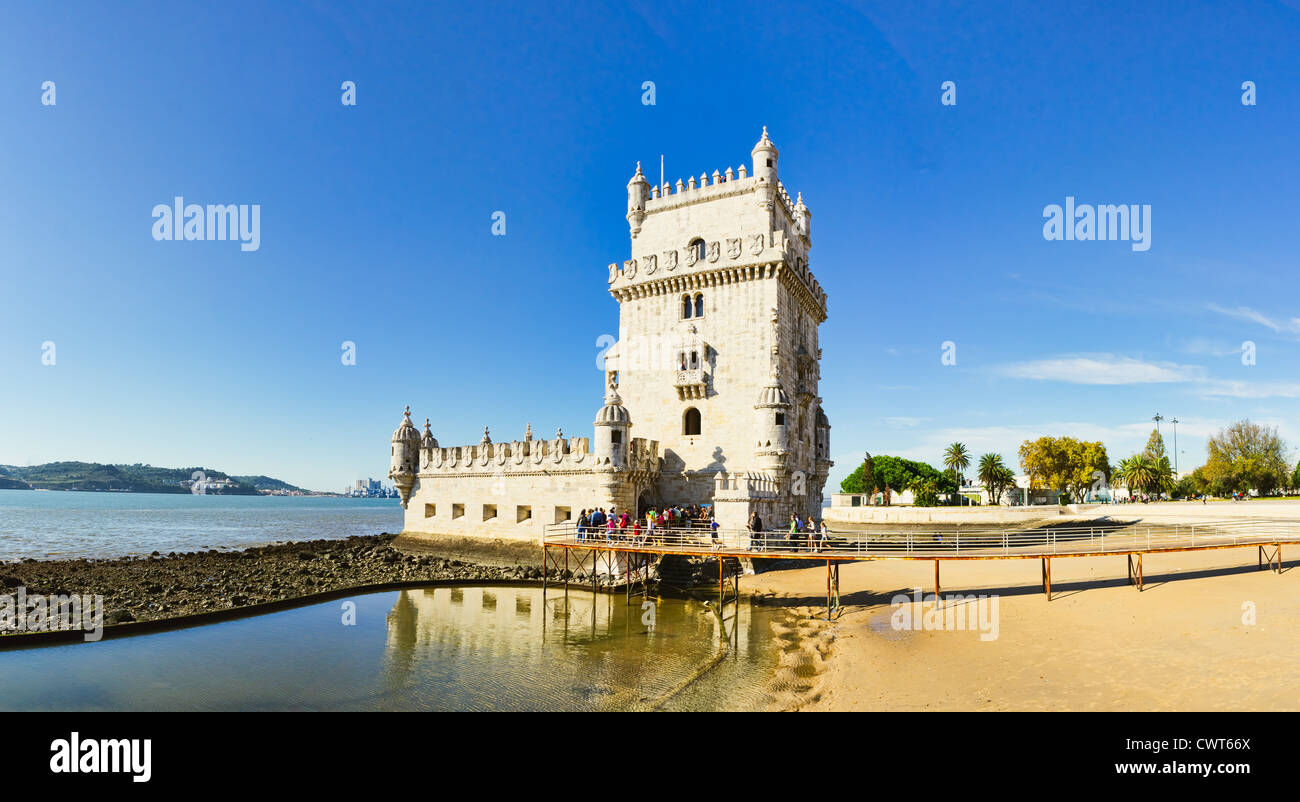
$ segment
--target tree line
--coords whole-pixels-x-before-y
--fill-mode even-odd
[[[1279,490],[1300,488],[1300,462],[1289,468],[1289,449],[1275,428],[1243,420],[1223,428],[1207,440],[1207,462],[1183,478],[1176,477],[1159,430],[1154,428],[1144,449],[1112,465],[1103,442],[1046,436],[1022,442],[1017,455],[1031,490],[1058,492],[1063,499],[1079,502],[1103,494],[1112,498],[1114,489],[1123,487],[1134,495],[1190,498],[1205,495],[1227,496],[1254,490],[1266,496]],[[885,493],[885,504],[892,493],[911,490],[915,506],[936,506],[946,497],[956,499],[962,475],[972,462],[965,444],[957,442],[945,448],[942,471],[922,462],[886,455],[870,456],[841,482],[841,492],[857,494]],[[1015,474],[998,453],[986,453],[976,461],[976,477],[996,505],[1008,489],[1016,487]]]

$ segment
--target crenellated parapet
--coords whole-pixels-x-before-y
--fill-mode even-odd
[[[481,443],[477,445],[421,449],[420,475],[443,473],[514,470],[530,471],[538,468],[589,469],[597,464],[591,453],[588,437],[561,438],[552,439],[519,440],[499,443]]]
[[[751,471],[742,473],[731,473],[719,472],[714,479],[714,499],[719,502],[728,501],[774,500],[780,496],[780,489],[777,480],[766,472]]]
[[[687,241],[679,247],[608,264],[610,294],[619,302],[668,293],[679,292],[748,280],[760,280],[776,277],[783,281],[820,322],[826,318],[827,294],[810,270],[807,249],[778,229],[774,231],[743,233],[705,242],[703,255]]]
[[[628,454],[628,470],[651,472],[657,474],[660,469],[661,462],[660,445],[658,441],[644,438],[632,438],[629,445]]]
[[[593,471],[610,468],[609,458],[600,459],[593,453],[588,437],[574,437],[477,444],[470,446],[421,448],[419,476],[424,477],[443,475],[484,473],[493,474]],[[628,470],[657,472],[661,459],[658,441],[633,438],[628,447]]]
[[[702,173],[698,180],[693,176],[684,181],[678,178],[674,184],[666,182],[661,187],[651,187],[645,210],[647,214],[678,208],[685,205],[712,200],[728,195],[752,191],[753,182],[748,176],[747,167],[742,163],[737,169],[727,167],[724,173],[715,169],[711,176],[707,173]]]

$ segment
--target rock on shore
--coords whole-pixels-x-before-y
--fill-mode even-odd
[[[209,551],[113,559],[80,559],[0,563],[0,593],[13,594],[16,587],[25,586],[28,594],[87,594],[104,596],[105,624],[161,619],[244,606],[381,583],[415,581],[540,580],[539,566],[485,566],[429,555],[407,555],[390,548],[395,535],[383,534],[342,539],[294,542],[227,552]]]

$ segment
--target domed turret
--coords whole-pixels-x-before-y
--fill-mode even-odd
[[[751,152],[753,159],[753,175],[758,181],[768,183],[775,187],[778,182],[777,162],[779,157],[779,152],[768,136],[766,126],[764,126],[761,138],[756,144]]]
[[[773,368],[769,383],[761,389],[757,401],[754,405],[756,440],[755,455],[762,467],[771,470],[779,470],[785,463],[789,447],[788,418],[792,404],[781,384],[779,369]]]
[[[641,229],[645,214],[646,203],[649,198],[650,190],[648,182],[642,172],[641,165],[638,160],[636,172],[627,185],[628,193],[628,209],[627,218],[629,223],[631,237],[635,239]]]
[[[616,467],[626,467],[626,458],[630,429],[632,422],[628,411],[622,404],[622,400],[617,391],[617,375],[611,372],[605,396],[605,405],[598,411],[595,421],[595,436],[593,446],[593,452],[599,463],[607,463]]]
[[[816,458],[820,461],[824,461],[829,460],[830,447],[829,442],[829,434],[831,426],[827,417],[820,406],[817,408],[816,423],[816,441],[817,449]]]
[[[433,436],[431,432],[430,423],[427,417],[423,435],[421,439],[421,449],[435,449],[439,447],[438,441]]]
[[[418,461],[418,451],[421,443],[420,435],[412,423],[408,404],[405,410],[403,420],[393,434],[391,464],[389,478],[393,479],[401,497],[403,508],[407,504],[416,476]]]
[[[797,230],[804,240],[810,240],[811,236],[811,212],[804,203],[801,192],[797,194],[797,201],[794,210],[794,216]]]

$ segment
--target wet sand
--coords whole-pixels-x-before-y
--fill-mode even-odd
[[[743,589],[789,607],[797,616],[791,623],[773,625],[783,645],[782,665],[772,686],[785,689],[776,703],[777,709],[857,711],[878,710],[1300,710],[1300,570],[1300,547],[1284,548],[1281,574],[1258,569],[1255,547],[1145,556],[1145,591],[1129,585],[1123,556],[1052,560],[1053,600],[1043,595],[1039,560],[944,561],[941,576],[942,593],[997,595],[997,639],[984,641],[975,630],[898,630],[892,625],[893,597],[922,588],[926,597],[933,593],[933,561],[883,561],[849,564],[840,568],[843,612],[833,623],[824,621],[826,567],[766,573],[744,578]],[[1253,603],[1254,624],[1244,619]]]

